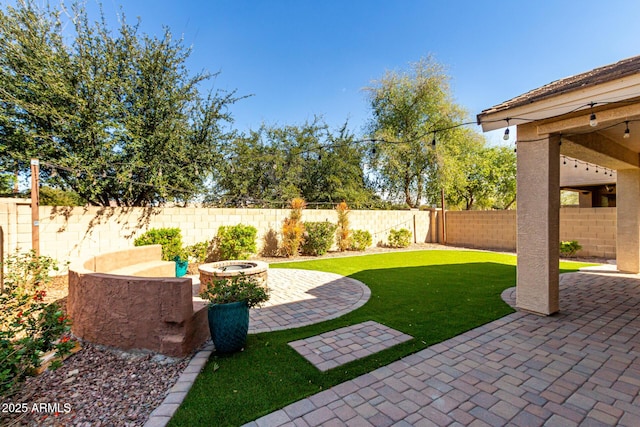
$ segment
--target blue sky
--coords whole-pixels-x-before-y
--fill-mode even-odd
[[[281,125],[302,123],[320,114],[334,128],[348,120],[350,129],[360,136],[369,117],[366,96],[362,89],[389,70],[407,69],[408,64],[430,54],[447,67],[454,99],[469,112],[471,120],[481,110],[557,79],[640,54],[640,3],[636,0],[621,1],[563,0],[513,1],[323,0],[319,1],[291,0],[181,0],[104,0],[104,10],[108,19],[115,22],[121,4],[130,24],[140,16],[144,33],[161,35],[164,25],[194,50],[187,66],[194,72],[205,69],[219,74],[214,87],[253,96],[238,102],[231,110],[238,130],[256,129],[263,123]],[[96,0],[86,0],[90,10],[96,10]]]

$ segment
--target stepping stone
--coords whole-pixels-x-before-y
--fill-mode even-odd
[[[287,343],[296,351],[321,371],[326,371],[354,360],[362,358],[409,340],[413,337],[373,321],[369,321],[323,333],[319,335]]]

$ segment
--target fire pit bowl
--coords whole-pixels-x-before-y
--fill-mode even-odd
[[[260,261],[236,260],[227,260],[211,263],[203,264],[199,266],[200,287],[200,293],[206,288],[208,284],[216,280],[229,279],[242,274],[247,277],[251,277],[255,278],[257,282],[263,286],[267,286],[268,264]]]

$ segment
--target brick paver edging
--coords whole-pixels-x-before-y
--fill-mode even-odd
[[[213,345],[210,341],[204,348],[196,353],[180,376],[163,401],[151,414],[144,427],[165,427],[168,423],[186,396],[197,376],[205,366],[210,356],[214,349]]]

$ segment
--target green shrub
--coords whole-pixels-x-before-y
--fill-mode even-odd
[[[334,238],[337,226],[327,221],[321,222],[304,222],[305,235],[301,250],[302,254],[316,256],[323,255],[331,248]]]
[[[215,239],[215,249],[218,260],[243,259],[247,259],[252,254],[257,252],[256,240],[257,234],[257,229],[252,226],[240,224],[233,226],[223,226],[219,227],[217,235]]]
[[[349,250],[356,251],[363,251],[367,249],[372,243],[372,237],[369,231],[363,230],[353,230],[352,232]]]
[[[270,296],[268,288],[264,287],[253,277],[247,277],[242,272],[239,276],[234,276],[229,279],[214,280],[213,282],[207,284],[207,286],[199,295],[202,299],[209,300],[209,305],[226,304],[235,302],[246,301],[249,308],[258,307],[268,300]]]
[[[162,245],[162,259],[166,261],[173,261],[176,256],[180,256],[184,260],[184,252],[182,246],[182,238],[180,228],[160,228],[158,229],[151,229],[135,239],[134,244],[136,246],[141,246],[157,244]]]
[[[184,249],[184,251],[189,260],[196,263],[204,263],[206,260],[209,252],[210,242],[199,242],[192,245],[186,246]]]
[[[0,268],[5,268],[6,272],[3,283],[3,289],[0,293],[0,363],[0,396],[9,396],[29,372],[40,365],[40,354],[54,349],[58,357],[67,355],[76,343],[70,336],[70,320],[56,303],[45,303],[46,291],[42,288],[51,281],[50,271],[58,269],[56,260],[45,256],[36,256],[34,251],[7,256],[4,263]]]
[[[404,248],[409,246],[411,242],[411,238],[412,236],[411,232],[407,229],[403,228],[398,230],[391,229],[389,234],[388,241],[390,247],[399,248]]]
[[[564,241],[560,242],[560,253],[562,256],[569,257],[573,256],[577,253],[576,252],[582,249],[582,247],[577,241],[573,240],[574,241]]]

